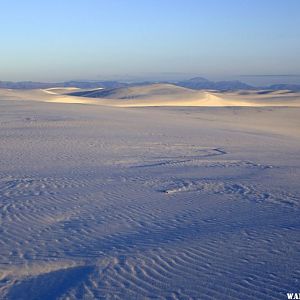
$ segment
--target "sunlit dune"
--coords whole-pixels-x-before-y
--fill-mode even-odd
[[[66,89],[57,88],[53,89],[44,89],[22,90],[18,90],[0,89],[0,100],[23,100],[32,101],[49,102],[62,103],[95,104],[99,104],[99,102],[95,99],[83,98],[66,95],[63,93],[70,92],[70,88]]]

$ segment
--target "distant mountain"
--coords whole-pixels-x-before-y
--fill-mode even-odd
[[[44,89],[56,87],[75,87],[84,89],[107,88],[118,88],[127,86],[128,84],[115,81],[71,81],[56,83],[47,83],[27,81],[21,82],[0,81],[0,88],[11,89]]]
[[[11,89],[42,89],[54,87],[54,84],[55,83],[49,83],[33,82],[29,81],[19,82],[1,81],[0,82],[0,88]],[[61,82],[60,84],[55,85],[56,86],[60,87],[62,86]]]
[[[269,86],[269,89],[272,90],[285,90],[296,91],[300,91],[300,85],[294,84],[277,84]]]
[[[180,86],[188,88],[198,90],[206,89],[215,90],[225,91],[230,90],[245,90],[254,89],[254,87],[239,81],[221,81],[217,82],[211,81],[201,77],[197,77],[185,81],[181,81],[176,84]]]
[[[211,81],[203,77],[195,77],[190,79],[187,81],[194,82],[209,82]]]
[[[296,84],[279,84],[262,87],[254,87],[240,81],[212,81],[202,77],[196,77],[186,80],[177,82],[157,81],[137,82],[127,83],[115,81],[70,81],[55,83],[49,83],[26,81],[18,82],[4,81],[0,81],[0,88],[11,89],[44,89],[58,87],[75,87],[83,89],[95,89],[99,88],[108,89],[112,89],[129,87],[142,86],[154,84],[166,84],[170,83],[180,87],[196,90],[208,90],[225,91],[248,90],[267,90],[274,91],[281,90],[300,91],[300,85]]]
[[[215,89],[218,90],[250,90],[254,89],[254,87],[242,82],[238,81],[220,81],[215,83]]]
[[[69,81],[64,83],[64,87],[75,87],[85,89],[87,89],[92,88],[90,89],[97,88],[109,88],[107,89],[114,88],[118,88],[127,86],[127,83],[123,83],[116,81]]]
[[[201,77],[196,77],[194,78],[176,83],[176,85],[183,87],[197,90],[206,89],[214,89],[214,82],[213,82]]]

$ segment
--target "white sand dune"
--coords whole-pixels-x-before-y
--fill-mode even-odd
[[[154,84],[149,85],[121,88],[106,91],[101,89],[87,90],[83,90],[75,88],[54,88],[42,90],[8,90],[0,89],[0,99],[19,99],[49,102],[64,103],[73,103],[90,104],[123,107],[171,106],[208,106],[213,107],[217,106],[221,107],[226,106],[247,106],[251,107],[278,106],[283,106],[300,107],[300,93],[285,91],[277,91],[265,93],[265,91],[253,91],[229,92],[197,91],[169,84]],[[74,96],[79,92],[87,97]]]
[[[115,101],[150,104],[146,95],[144,99],[88,99],[64,95],[64,90],[52,90],[53,95],[41,90],[29,91],[1,90],[0,102],[0,298],[9,300],[22,299],[286,299],[286,293],[298,291],[300,271],[299,231],[300,193],[300,107],[164,107],[122,108],[102,105],[115,105]],[[240,103],[240,97],[254,104],[261,101],[285,104],[290,95],[283,92],[259,95],[255,92],[222,94],[199,92],[203,97],[190,103]],[[183,104],[181,96],[172,102],[164,90],[165,100],[153,100],[158,105]],[[175,92],[190,95],[184,88]],[[81,104],[53,103],[77,101]]]
[[[0,100],[20,100],[44,102],[68,103],[89,104],[99,104],[99,100],[86,98],[76,97],[72,97],[64,94],[71,91],[70,88],[64,89],[66,88],[54,88],[52,89],[44,89],[22,90],[18,90],[0,89]]]
[[[95,90],[83,92],[79,94],[89,97],[93,97],[101,99],[105,104],[113,106],[129,107],[150,106],[300,106],[300,93],[292,93],[288,91],[277,91],[271,92],[259,91],[245,92],[246,91],[235,92],[198,91],[176,86],[171,84],[153,84],[147,85],[112,89],[114,90],[93,91]]]

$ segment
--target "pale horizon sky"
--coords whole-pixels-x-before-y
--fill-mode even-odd
[[[300,0],[225,0],[151,0],[112,0],[108,1],[98,0],[57,0],[47,1],[29,0],[25,1],[5,0],[1,3],[0,24],[2,29],[1,40],[0,71],[0,80],[60,81],[74,79],[96,80],[105,79],[165,77],[179,78],[199,75],[213,78],[234,77],[239,75],[288,74],[300,74]]]

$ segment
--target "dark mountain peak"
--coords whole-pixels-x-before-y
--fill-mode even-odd
[[[233,90],[246,90],[253,89],[253,87],[237,80],[231,81],[219,81],[217,82],[211,81],[201,77],[196,77],[189,80],[178,82],[177,85],[188,88],[198,90],[206,89],[211,90],[218,90],[222,91]]]
[[[296,84],[275,84],[268,87],[272,90],[285,90],[296,91],[300,91],[300,85]]]
[[[210,82],[209,80],[203,77],[195,77],[193,78],[192,78],[188,80],[185,81],[190,82],[195,82],[200,83],[204,82],[202,83],[207,82],[205,83]]]
[[[219,90],[244,90],[253,89],[253,87],[249,85],[238,80],[235,80],[231,81],[220,81],[215,83],[215,88]]]

